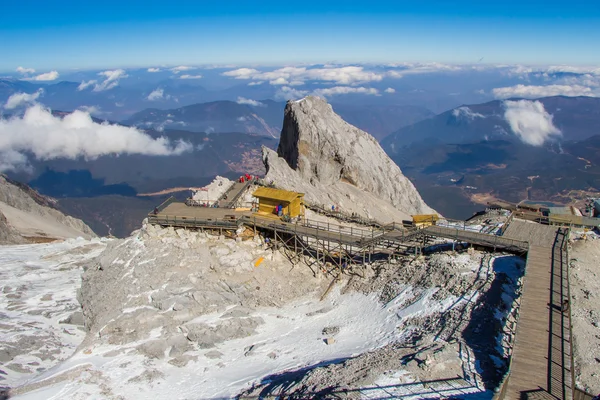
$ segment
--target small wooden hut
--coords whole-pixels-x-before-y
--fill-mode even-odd
[[[413,226],[421,228],[421,227],[425,227],[429,226],[436,225],[437,221],[438,221],[439,217],[437,214],[424,214],[420,215],[414,215],[412,216],[413,220]]]
[[[259,201],[258,213],[276,214],[276,209],[278,205],[281,205],[283,210],[283,214],[293,218],[304,215],[304,194],[274,188],[260,187],[253,194]]]

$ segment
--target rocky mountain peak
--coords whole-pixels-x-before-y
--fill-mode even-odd
[[[29,241],[50,240],[82,237],[86,239],[97,236],[83,221],[64,214],[55,208],[53,200],[41,195],[27,185],[10,179],[4,175],[0,173],[0,244],[22,243]]]
[[[285,109],[283,127],[277,154],[265,148],[263,156],[267,170],[267,179],[271,179],[276,185],[305,192],[307,201],[328,205],[330,203],[346,203],[346,210],[351,209],[354,213],[355,204],[349,199],[366,193],[402,212],[404,218],[412,214],[433,212],[424,202],[413,185],[402,173],[400,169],[387,155],[376,140],[369,134],[349,124],[333,111],[332,107],[322,98],[310,96],[300,100],[288,102]],[[360,214],[370,214],[374,217],[373,210],[360,210]],[[362,196],[365,207],[358,208],[368,208],[368,197]]]

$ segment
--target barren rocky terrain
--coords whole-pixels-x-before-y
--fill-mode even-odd
[[[137,398],[141,395],[213,398],[240,395],[246,397],[260,394],[302,396],[333,393],[341,397],[379,397],[384,393],[420,398],[424,394],[436,397],[461,393],[478,393],[489,397],[505,371],[510,348],[510,324],[519,290],[523,260],[512,256],[490,255],[471,251],[460,254],[447,253],[443,243],[432,248],[435,253],[425,257],[396,259],[372,264],[363,271],[364,278],[345,275],[323,301],[319,300],[332,278],[301,263],[294,266],[279,252],[266,247],[260,238],[241,242],[198,232],[158,228],[148,225],[128,239],[109,241],[105,252],[86,263],[78,298],[81,302],[87,334],[71,358],[25,385],[12,389],[23,398],[40,399],[60,392],[63,398]]]
[[[600,237],[592,233],[585,235],[576,235],[570,256],[570,277],[572,304],[571,312],[574,341],[574,349],[576,380],[578,387],[594,394],[600,393],[600,337]]]
[[[4,175],[0,175],[0,243],[14,244],[32,241],[60,239],[81,237],[89,239],[96,236],[91,229],[80,220],[64,214],[56,209],[51,199],[40,195],[27,186],[7,179]]]

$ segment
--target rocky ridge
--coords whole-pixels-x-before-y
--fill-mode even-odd
[[[226,340],[250,335],[262,322],[259,317],[252,316],[252,311],[259,306],[279,306],[299,296],[324,290],[325,280],[320,277],[313,277],[309,268],[295,268],[290,271],[291,264],[280,253],[267,250],[258,239],[245,242],[239,242],[198,232],[145,225],[141,231],[136,232],[128,239],[111,242],[94,264],[87,267],[82,279],[80,298],[87,328],[91,333],[85,341],[100,337],[102,342],[113,344],[125,344],[145,338],[151,329],[161,328],[160,338],[137,349],[149,357],[163,358],[166,349],[171,349],[168,356],[172,363],[188,362],[178,356],[191,349],[209,349]],[[209,325],[193,321],[198,316],[211,313],[223,313],[220,323]],[[254,265],[259,258],[263,260],[258,269]]]
[[[97,236],[83,221],[64,214],[53,207],[52,200],[41,195],[26,185],[11,180],[4,175],[0,175],[0,243],[7,244],[23,243],[32,238],[59,239],[82,237],[87,239]]]
[[[301,100],[288,102],[285,111],[283,127],[277,152],[263,147],[263,160],[267,169],[266,180],[276,186],[289,190],[304,192],[307,202],[328,207],[332,205],[339,206],[343,211],[350,212],[387,222],[408,218],[415,214],[433,213],[435,211],[427,206],[412,183],[403,175],[400,169],[387,155],[375,139],[367,133],[345,122],[324,99],[310,96]]]

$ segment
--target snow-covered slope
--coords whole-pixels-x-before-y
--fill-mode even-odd
[[[105,248],[106,242],[99,239],[89,241],[79,238],[56,243],[9,246],[0,246],[0,388],[4,386],[15,387],[71,356],[85,336],[80,304],[76,299],[76,292],[81,283],[82,263],[95,258]]]
[[[496,269],[483,262],[483,253],[453,255],[437,254],[424,259],[370,265],[363,270],[366,278],[340,281],[324,301],[319,299],[332,278],[301,263],[294,266],[281,252],[267,249],[259,239],[240,242],[192,231],[145,227],[127,239],[109,241],[105,253],[87,262],[79,298],[82,304],[87,335],[72,357],[20,386],[12,385],[11,397],[36,400],[92,398],[113,399],[230,398],[242,392],[252,397],[264,390],[269,396],[281,389],[304,394],[304,378],[315,382],[315,389],[334,381],[349,387],[372,388],[361,395],[384,395],[376,385],[391,382],[409,382],[468,375],[458,392],[452,382],[444,389],[439,385],[416,388],[432,396],[485,392],[481,373],[494,365],[474,353],[459,335],[452,341],[447,337],[470,320],[464,318],[477,305],[481,310],[480,295],[489,288]],[[8,276],[15,276],[44,259],[53,262],[52,274],[65,269],[62,283],[57,281],[45,289],[32,290],[24,305],[17,304],[10,316],[14,326],[33,320],[40,336],[66,315],[64,307],[76,313],[74,302],[75,273],[56,261],[70,257],[39,252],[37,256],[12,257],[18,262]],[[481,315],[478,324],[506,317],[512,308],[498,299],[501,304],[484,304],[491,316]],[[56,354],[61,345],[73,346],[82,338],[79,332],[71,340],[50,341],[44,351]],[[490,349],[478,338],[478,350],[493,355],[501,347],[492,334],[489,338]],[[516,282],[508,280],[498,295],[511,301]],[[44,307],[46,299],[58,299],[40,312],[54,317],[48,321],[38,315],[31,303]],[[401,363],[414,351],[423,362]],[[28,357],[16,360],[30,370],[35,368]],[[25,289],[2,289],[20,295]],[[22,383],[22,379],[11,378],[10,383]],[[436,343],[435,335],[447,338]],[[400,394],[401,387],[388,389]],[[6,295],[4,302],[14,301]],[[499,370],[505,361],[499,360]]]
[[[36,192],[27,186],[10,180],[0,174],[0,213],[4,218],[0,217],[0,244],[5,243],[10,244],[25,242],[29,239],[60,239],[82,237],[88,239],[96,236],[90,228],[81,220],[68,216],[53,208],[50,200]]]
[[[399,167],[389,158],[375,139],[367,133],[345,122],[324,99],[310,96],[301,100],[288,102],[285,111],[283,128],[277,153],[263,147],[263,158],[267,171],[266,180],[272,182],[277,186],[305,193],[307,202],[328,206],[335,205],[348,212],[353,212],[386,222],[405,219],[414,214],[421,214],[434,212],[422,199],[414,186],[402,173]]]

